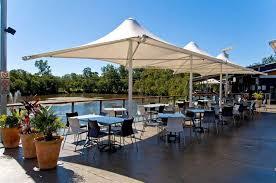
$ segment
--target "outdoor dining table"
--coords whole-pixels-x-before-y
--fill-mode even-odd
[[[158,113],[158,117],[161,118],[185,118],[185,115],[181,113],[177,112],[175,113]]]
[[[93,114],[89,114],[87,115],[83,115],[74,117],[72,118],[76,118],[82,121],[88,122],[88,120],[95,120],[100,124],[104,126],[108,126],[108,143],[103,145],[101,148],[101,151],[114,152],[116,151],[116,144],[111,141],[111,126],[117,124],[123,123],[124,119],[123,118],[107,116],[97,115]]]
[[[118,112],[123,112],[127,111],[127,109],[122,107],[112,107],[110,108],[106,108],[102,109],[105,111],[109,111],[114,112],[116,118]]]
[[[161,106],[169,106],[169,104],[157,103],[153,104],[149,104],[143,105],[145,109],[148,109],[145,111],[149,111],[149,116],[150,114],[149,118],[152,119],[152,111],[151,113],[150,109],[155,108],[159,108]]]

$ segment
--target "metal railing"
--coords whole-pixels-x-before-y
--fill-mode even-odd
[[[71,104],[71,112],[74,112],[75,110],[75,104],[80,103],[84,103],[99,102],[99,113],[103,111],[103,104],[104,102],[121,101],[123,107],[126,107],[127,101],[129,99],[125,98],[115,98],[103,99],[83,98],[85,99],[71,100],[52,100],[40,101],[40,104],[43,105],[56,105],[67,104]],[[133,97],[133,100],[137,101],[139,103],[143,104],[152,102],[161,103],[170,103],[174,105],[176,104],[176,100],[183,98],[186,98],[183,96],[144,96],[142,97]],[[16,103],[12,104],[7,104],[8,109],[9,108],[14,107],[20,107],[24,106],[20,103]]]

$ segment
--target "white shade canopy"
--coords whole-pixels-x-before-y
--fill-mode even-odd
[[[211,78],[212,79],[208,79],[200,83],[207,84],[218,84],[221,82],[215,79]]]
[[[216,75],[221,73],[236,74],[259,74],[263,75],[264,73],[256,71],[252,69],[246,68],[233,63],[229,61],[229,60],[223,53],[219,55],[216,58],[212,56],[208,53],[200,48],[196,43],[192,42],[191,42],[184,46],[184,49],[188,50],[204,55],[209,58],[202,59],[196,58],[197,62],[193,63],[193,68],[192,66],[193,73],[195,73],[199,74],[203,76],[212,75]],[[182,63],[182,66],[178,68],[174,68],[175,73],[184,73],[189,72],[190,68],[190,64],[191,63],[187,62],[186,63]],[[223,63],[222,65],[221,67],[221,63]],[[220,62],[217,61],[219,60]]]
[[[132,52],[133,68],[153,67],[157,67],[166,68],[173,64],[169,62],[176,60],[185,61],[185,59],[180,60],[183,56],[187,59],[190,55],[193,55],[203,59],[200,54],[189,50],[182,49],[169,43],[164,41],[147,30],[139,24],[136,20],[131,18],[127,19],[115,29],[111,32],[105,36],[97,40],[87,44],[71,48],[54,51],[23,57],[23,60],[27,60],[45,57],[70,58],[94,59],[106,61],[122,65],[127,66],[129,48],[131,43],[132,48]],[[176,57],[178,52],[181,56],[181,58]],[[168,63],[164,65],[159,65],[160,61],[162,63]]]

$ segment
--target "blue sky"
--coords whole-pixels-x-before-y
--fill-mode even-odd
[[[230,56],[235,63],[245,66],[251,63],[260,61],[264,57],[273,54],[272,50],[268,45],[268,41],[272,39],[276,39],[276,13],[275,9],[276,5],[276,0],[211,0],[161,0],[157,1],[141,0],[70,0],[8,0],[8,25],[18,30],[14,36],[8,35],[8,69],[23,69],[30,72],[36,72],[34,65],[34,61],[25,62],[20,59],[23,56],[58,49],[66,48],[87,43],[97,39],[111,31],[125,19],[129,17],[133,17],[146,28],[161,38],[178,46],[183,46],[190,41],[194,41],[203,49],[213,55],[218,55],[221,49],[230,46],[234,48]],[[91,60],[65,59],[48,59],[54,75],[61,75],[72,72],[81,73],[84,67],[91,67],[93,71],[100,72],[100,68],[106,64],[106,62]]]

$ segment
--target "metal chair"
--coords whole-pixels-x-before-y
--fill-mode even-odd
[[[65,139],[63,145],[62,149],[63,148],[66,141],[68,135],[76,135],[77,137],[77,141],[76,139],[75,143],[76,141],[75,152],[79,142],[79,136],[84,133],[86,133],[89,131],[85,129],[82,129],[78,119],[76,118],[74,118],[70,117],[69,119],[68,117],[69,123],[69,129],[66,134],[65,137]]]
[[[131,138],[134,138],[134,141],[136,146],[136,150],[138,151],[138,147],[136,141],[135,134],[132,126],[134,119],[135,118],[129,118],[131,119],[125,119],[122,124],[121,130],[116,132],[114,132],[114,136],[115,135],[120,137],[120,146],[121,144],[121,138],[123,138],[123,143],[125,146],[125,139],[126,137],[130,137],[132,143],[133,145],[133,139]]]
[[[267,110],[266,104],[267,102],[265,98],[262,102],[261,107],[262,109],[263,107],[264,111],[268,111]]]
[[[222,108],[221,119],[222,123],[224,126],[224,122],[228,122],[229,121],[233,122],[234,127],[236,125],[236,121],[234,116],[233,113],[233,106],[225,106]]]
[[[69,118],[72,117],[78,116],[78,112],[73,112],[71,113],[66,113],[66,118],[67,122],[66,120],[66,126],[69,127]],[[80,127],[83,128],[87,128],[87,125],[81,124]]]
[[[88,146],[89,145],[94,145],[94,142],[99,148],[99,143],[100,139],[108,135],[108,133],[106,132],[101,131],[101,127],[98,124],[96,120],[89,120],[88,123],[88,131],[85,144],[84,144],[83,148]]]
[[[216,131],[217,135],[219,133],[218,130],[218,122],[216,120],[215,111],[212,110],[208,111],[204,111],[203,119],[202,120],[202,124],[206,124],[208,125],[207,128],[208,133],[210,130],[210,124],[214,124],[215,126]]]
[[[143,127],[141,131],[140,138],[141,139],[145,131],[146,127],[150,126],[154,127],[158,127],[159,123],[157,122],[152,121],[149,116],[149,113],[147,113],[144,107],[145,106],[140,106],[142,105],[138,106],[137,115],[135,115],[139,118],[142,118]],[[157,129],[158,131],[158,128]]]
[[[168,141],[170,141],[170,138],[173,137],[174,137],[176,141],[177,138],[180,143],[180,137],[181,133],[185,132],[184,131],[183,126],[183,118],[168,118],[167,122],[167,126],[165,128],[166,132],[169,133],[167,136]],[[185,134],[184,137],[185,139]]]

